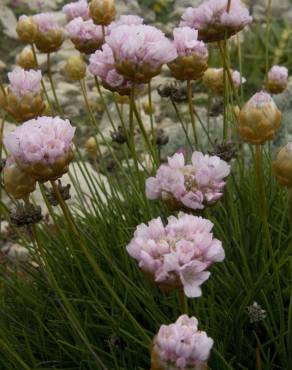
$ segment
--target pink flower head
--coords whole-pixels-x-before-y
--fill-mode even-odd
[[[188,55],[195,54],[201,57],[206,58],[208,55],[208,50],[204,42],[198,40],[198,31],[189,27],[182,27],[178,28],[175,28],[173,32],[174,40],[174,45],[176,49],[179,56],[183,56]]]
[[[170,289],[183,287],[186,296],[191,297],[197,297],[201,296],[201,290],[200,286],[209,278],[210,274],[206,269],[215,262],[219,262],[224,260],[225,256],[222,244],[219,240],[213,238],[212,230],[213,226],[212,222],[201,217],[180,213],[178,218],[172,216],[168,218],[168,224],[164,226],[160,217],[156,219],[151,220],[148,225],[142,224],[137,227],[133,238],[127,247],[128,254],[137,260],[142,271],[152,278],[162,288]]]
[[[168,164],[164,164],[160,166],[155,177],[151,177],[146,180],[146,196],[150,199],[158,199],[160,198],[170,204],[179,208],[184,207],[192,209],[203,209],[207,206],[213,205],[222,197],[225,184],[224,179],[230,174],[230,166],[223,160],[216,156],[205,155],[200,152],[194,152],[192,156],[192,163],[186,166],[184,155],[181,153],[168,158]]]
[[[88,3],[87,0],[80,0],[75,2],[74,2],[64,5],[62,9],[66,16],[68,20],[69,21],[70,21],[75,18],[80,17],[84,19],[84,20],[88,20],[90,18],[89,9]]]
[[[286,85],[288,80],[288,70],[286,67],[282,66],[274,65],[270,70],[268,74],[268,79],[270,82],[274,82],[283,85],[281,84]]]
[[[81,17],[77,17],[72,20],[67,24],[66,29],[71,39],[75,39],[81,41],[96,41],[100,43],[104,42],[103,41],[103,38],[102,27],[94,24],[92,20],[91,19],[86,21],[84,21]]]
[[[158,368],[188,370],[186,369],[192,370],[201,369],[203,365],[207,362],[211,350],[213,346],[213,339],[207,336],[206,332],[198,330],[198,320],[194,317],[189,317],[186,315],[181,315],[174,324],[166,325],[162,325],[158,333],[154,339],[152,353],[152,361]]]
[[[42,75],[40,70],[34,71],[36,70],[30,70],[26,71],[20,67],[16,67],[12,72],[8,73],[8,78],[10,83],[9,88],[16,97],[20,99],[27,94],[31,94],[35,95],[41,93],[41,83]]]
[[[246,78],[242,76],[241,76],[240,72],[235,70],[236,71],[232,71],[232,78],[234,86],[238,88],[240,85],[246,83]]]
[[[251,23],[252,19],[247,8],[241,3],[241,0],[231,0],[229,9],[227,9],[228,5],[228,0],[207,0],[202,2],[199,6],[194,8],[190,7],[186,10],[182,17],[182,20],[179,26],[187,26],[199,30],[199,39],[206,41],[218,41],[224,39],[225,33],[230,36],[243,29],[247,24]]]
[[[121,26],[114,28],[106,38],[106,42],[112,50],[118,72],[131,79],[133,79],[139,82],[146,82],[159,73],[162,65],[175,59],[177,55],[175,48],[162,32],[153,26],[143,25],[121,25]]]
[[[270,94],[267,93],[263,91],[260,91],[252,96],[248,102],[246,103],[246,107],[247,109],[254,108],[261,108],[259,109],[266,107],[266,106],[275,105],[275,104]]]
[[[41,13],[36,15],[35,16],[34,14],[33,19],[36,23],[40,32],[45,33],[51,30],[58,29],[60,28],[56,22],[55,19],[54,15],[50,13]]]
[[[94,75],[100,78],[105,86],[106,87],[119,92],[125,91],[126,94],[131,88],[132,82],[127,79],[122,75],[117,72],[115,66],[115,62],[112,50],[107,44],[103,44],[102,50],[98,50],[93,54],[90,57],[89,71]]]
[[[138,16],[134,15],[121,15],[119,19],[118,20],[111,23],[108,27],[109,32],[111,32],[113,29],[122,25],[140,25],[144,23],[144,19]]]
[[[70,149],[75,130],[75,128],[71,126],[69,120],[64,120],[58,117],[49,117],[43,116],[38,118],[27,121],[15,129],[14,132],[7,134],[4,139],[4,142],[7,149],[16,162],[24,165],[36,163],[51,164],[66,155]]]

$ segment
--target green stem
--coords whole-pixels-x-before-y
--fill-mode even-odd
[[[0,163],[2,159],[3,139],[3,136],[5,123],[6,115],[3,116],[0,127]],[[2,200],[2,187],[0,183],[0,204]],[[0,214],[0,236],[1,234],[2,217]]]
[[[0,88],[4,96],[6,96],[6,92],[1,78],[0,79]]]
[[[90,107],[90,105],[88,99],[86,87],[85,81],[79,80],[80,87],[81,89],[85,104],[87,112],[89,116],[91,122],[94,128],[95,128],[99,125],[98,124]]]
[[[49,98],[44,81],[42,76],[41,82],[42,88],[45,95],[47,101],[52,112],[54,112],[54,109],[52,104]],[[40,69],[38,61],[34,44],[31,44],[31,48],[33,53],[34,59],[38,69]]]
[[[180,113],[179,110],[176,105],[174,101],[174,100],[171,99],[171,101],[177,116],[184,132],[186,137],[186,139],[189,145],[191,150],[193,151],[194,149],[192,144],[188,135],[188,133],[183,121]]]
[[[269,70],[269,44],[271,25],[272,7],[272,0],[268,0],[267,14],[266,19],[266,41],[265,58],[266,68],[265,79],[267,83],[268,74]]]
[[[101,100],[104,108],[105,110],[111,125],[114,131],[116,131],[116,129],[112,118],[109,111],[103,95],[102,92],[98,79],[96,76],[94,76],[95,84],[99,94]]]
[[[192,95],[192,83],[189,79],[187,82],[187,88],[188,102],[189,112],[191,120],[192,127],[194,139],[197,147],[198,143],[196,128],[196,124],[195,119],[193,102]]]
[[[47,62],[48,76],[52,90],[54,96],[55,102],[57,106],[58,112],[61,114],[63,114],[63,112],[58,99],[55,88],[52,76],[51,69],[51,62],[50,53],[48,53],[47,56]]]
[[[187,299],[182,288],[179,288],[178,291],[178,295],[180,308],[181,310],[181,314],[188,314],[188,310]]]

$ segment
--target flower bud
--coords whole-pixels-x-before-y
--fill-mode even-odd
[[[95,159],[97,155],[97,144],[96,139],[92,136],[86,141],[85,146],[87,152],[90,158]]]
[[[85,77],[86,73],[86,65],[81,56],[74,55],[74,56],[69,57],[64,68],[66,75],[71,79],[76,81],[81,80]]]
[[[150,106],[149,102],[143,102],[142,106],[143,108],[143,110],[146,115],[150,115],[155,113],[155,108],[153,104],[151,105]]]
[[[30,44],[34,43],[36,37],[37,31],[37,23],[32,19],[34,18],[23,15],[19,18],[17,25],[16,30],[20,40],[25,43],[30,43]]]
[[[217,69],[219,68],[208,68],[204,74],[203,78],[203,82],[207,89],[212,93],[218,95],[222,95],[224,91],[224,70],[223,68]],[[234,87],[237,88],[242,84],[246,82],[246,79],[240,75],[239,71],[234,71],[230,70]],[[226,76],[226,80],[228,80],[228,76]]]
[[[116,14],[115,1],[113,0],[92,0],[89,6],[90,14],[95,24],[107,26],[108,25],[113,21],[115,20]]]
[[[272,168],[275,175],[279,184],[290,189],[291,187],[292,189],[292,142],[290,142],[280,150],[275,160],[272,165]]]
[[[270,70],[268,74],[268,77],[266,87],[267,91],[272,94],[279,94],[283,92],[286,88],[288,83],[288,69],[285,67],[277,66],[273,66]]]
[[[238,132],[243,140],[256,145],[262,144],[269,140],[273,139],[280,125],[282,115],[270,95],[262,91],[263,92],[256,93],[244,106],[240,112],[239,117],[239,125]]]
[[[36,181],[31,177],[21,170],[21,168],[16,164],[12,158],[9,158],[6,162],[3,172],[4,186],[7,192],[17,199],[23,198],[34,191],[36,187]]]
[[[17,55],[16,59],[16,63],[21,67],[26,70],[33,69],[37,69],[37,64],[32,50],[31,47],[27,46]]]

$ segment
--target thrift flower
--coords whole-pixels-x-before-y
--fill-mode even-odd
[[[274,65],[270,70],[268,74],[267,86],[266,87],[267,91],[273,94],[277,94],[281,93],[286,89],[288,82],[288,70],[286,67]]]
[[[214,204],[222,197],[225,184],[224,179],[230,174],[230,165],[216,156],[211,156],[195,151],[192,156],[191,164],[185,165],[184,153],[176,154],[168,158],[168,163],[160,166],[155,177],[151,177],[146,180],[146,196],[150,199],[161,199],[165,202],[172,208],[187,208],[195,210],[198,209],[203,209]]]
[[[88,2],[85,0],[80,0],[75,2],[74,2],[64,5],[62,9],[66,16],[68,21],[70,21],[74,19],[75,18],[80,17],[85,20],[87,20],[90,18]]]
[[[106,42],[112,50],[115,61],[115,65],[117,72],[123,75],[127,78],[138,83],[147,83],[155,76],[160,73],[161,68],[163,64],[171,62],[178,56],[175,48],[162,32],[155,27],[143,25],[123,25],[113,29],[110,34],[106,37]]]
[[[116,71],[115,62],[113,53],[111,48],[106,44],[102,46],[102,50],[98,50],[93,54],[90,57],[89,71],[94,75],[100,78],[104,87],[112,91],[115,91],[122,95],[130,95],[131,90],[132,86],[132,82]]]
[[[208,67],[208,50],[206,46],[203,41],[198,41],[198,31],[187,27],[183,27],[179,28],[175,28],[173,32],[174,39],[173,43],[176,49],[178,56],[176,59],[168,64],[173,76],[177,79],[182,80],[195,80],[201,78],[203,74]]]
[[[38,30],[35,41],[36,47],[37,45],[38,50],[44,53],[50,53],[58,50],[62,44],[64,36],[61,28],[57,24],[54,19],[54,15],[49,13],[39,13],[41,14],[34,15],[33,20],[37,23]]]
[[[50,117],[44,116],[27,121],[17,128],[11,133],[6,135],[4,139],[5,146],[20,168],[25,172],[29,174],[38,181],[54,180],[60,177],[68,171],[68,166],[73,157],[71,146],[75,130],[68,120],[64,120],[58,117]]]
[[[215,262],[219,262],[224,260],[225,256],[222,244],[219,240],[213,238],[212,230],[213,226],[212,222],[203,218],[180,213],[178,218],[172,216],[168,218],[168,224],[164,226],[160,217],[156,219],[151,220],[148,225],[142,224],[137,227],[133,238],[127,247],[128,254],[137,260],[142,271],[154,281],[158,284],[161,290],[166,291],[178,288],[184,290],[186,297],[198,297],[202,294],[200,286],[209,278],[210,272],[206,270]]]
[[[179,26],[187,26],[198,30],[199,34],[199,39],[208,42],[220,41],[225,39],[225,36],[230,37],[243,29],[247,25],[252,22],[252,18],[249,13],[248,9],[242,4],[241,0],[231,0],[231,3],[227,0],[206,0],[196,7],[188,7],[182,17],[182,20]],[[228,10],[228,4],[229,3],[230,7]]]
[[[184,370],[200,370],[207,369],[207,361],[214,343],[212,339],[207,336],[206,332],[198,330],[198,320],[194,317],[189,317],[186,315],[181,315],[174,324],[166,325],[162,325],[158,333],[153,340],[153,345],[151,353],[151,370],[173,370],[177,369]]]
[[[273,140],[280,125],[282,116],[271,96],[267,93],[262,91],[257,93],[244,105],[239,114],[239,125],[238,132],[243,140],[256,145],[262,144],[269,140]]]
[[[97,50],[104,42],[102,27],[94,24],[92,20],[84,21],[81,17],[77,17],[67,24],[66,29],[72,42],[75,44],[76,49],[87,54],[90,54]]]
[[[144,23],[144,19],[138,16],[134,15],[121,15],[119,19],[118,20],[111,23],[108,27],[109,32],[113,30],[113,29],[122,25],[140,25]]]
[[[17,66],[12,72],[8,73],[9,83],[6,96],[1,96],[0,105],[19,122],[39,116],[44,111],[45,107],[42,96],[41,81],[42,75],[40,70],[29,70],[27,71]]]

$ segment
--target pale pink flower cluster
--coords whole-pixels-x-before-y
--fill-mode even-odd
[[[139,267],[163,288],[170,289],[183,287],[186,296],[191,297],[197,297],[201,296],[201,290],[200,286],[209,278],[210,274],[206,269],[215,262],[219,262],[223,260],[225,256],[222,244],[219,240],[213,238],[212,230],[213,224],[209,220],[191,215],[180,213],[177,218],[173,216],[169,217],[167,225],[164,226],[160,217],[156,219],[151,220],[148,225],[142,224],[137,227],[133,238],[127,247],[128,254],[139,262]]]
[[[115,62],[112,50],[107,44],[103,44],[102,50],[98,50],[93,54],[90,57],[89,71],[94,75],[100,78],[104,82],[110,86],[110,87],[115,88],[131,87],[132,85],[131,81],[127,80],[120,74],[116,71],[115,66]]]
[[[140,67],[144,65],[150,66],[152,68],[159,68],[164,64],[173,60],[177,57],[177,53],[170,40],[167,39],[162,31],[152,26],[140,24],[138,25],[122,25],[113,29],[106,38],[106,41],[112,50],[116,62],[120,63],[123,62],[128,62],[135,66]]]
[[[64,120],[58,117],[48,117],[45,116],[27,121],[15,129],[14,132],[7,134],[4,139],[5,145],[10,154],[16,161],[22,164],[40,163],[49,164],[54,163],[59,158],[64,156],[69,151],[75,131],[75,128],[71,126],[69,120]]]
[[[232,77],[233,83],[235,87],[239,87],[242,84],[246,83],[246,78],[242,76],[241,75],[239,71],[235,70],[236,71],[232,71]]]
[[[246,104],[246,109],[255,108],[262,108],[266,106],[271,105],[276,106],[270,94],[263,91],[260,91],[252,96]]]
[[[68,33],[70,38],[72,39],[76,39],[80,41],[96,40],[97,41],[102,42],[103,40],[103,36],[102,27],[94,24],[92,20],[88,20],[84,21],[81,17],[77,17],[72,20],[67,24],[65,28]]]
[[[118,20],[111,23],[108,27],[109,32],[111,32],[113,29],[118,27],[122,25],[140,25],[144,23],[144,19],[138,16],[134,15],[121,15],[119,19]]]
[[[213,346],[213,339],[207,336],[206,332],[198,330],[198,320],[194,317],[189,317],[186,315],[181,315],[174,324],[166,325],[162,325],[157,335],[154,339],[153,347],[153,351],[158,357],[158,361],[165,365],[165,368],[170,369],[185,369],[194,370],[199,368],[201,369],[200,365],[205,364],[208,359],[211,350]]]
[[[74,2],[64,5],[62,9],[66,16],[68,20],[69,21],[70,21],[75,18],[80,17],[85,20],[88,20],[90,17],[89,8],[87,0],[80,0],[75,2]]]
[[[35,16],[34,14],[33,19],[36,23],[40,32],[45,33],[51,30],[60,28],[56,22],[55,19],[54,15],[51,13],[41,13],[36,15]]]
[[[268,74],[268,79],[270,82],[274,82],[279,84],[283,84],[283,85],[287,84],[288,78],[288,70],[286,67],[282,66],[274,65],[270,70]]]
[[[206,58],[208,55],[208,51],[207,47],[204,42],[198,40],[198,31],[189,27],[180,27],[173,30],[174,41],[174,45],[179,56],[184,56],[188,55],[195,54],[201,57]]]
[[[18,98],[21,99],[24,95],[29,94],[39,94],[41,91],[41,83],[42,75],[40,70],[34,71],[36,70],[30,70],[26,71],[20,67],[16,67],[13,71],[8,73],[8,78],[10,83],[9,86],[10,91]]]
[[[185,207],[192,209],[202,209],[207,206],[215,204],[222,196],[225,183],[224,179],[230,174],[230,166],[223,160],[216,156],[211,156],[195,151],[192,156],[191,164],[186,165],[184,155],[181,153],[168,158],[168,164],[164,164],[160,166],[155,177],[151,177],[146,180],[146,196],[150,199],[156,199],[160,198],[166,201],[173,200]]]
[[[244,28],[247,24],[251,23],[252,19],[247,8],[242,4],[241,0],[231,0],[229,11],[227,8],[228,4],[228,0],[207,0],[202,2],[198,7],[188,7],[182,17],[182,20],[179,26],[188,26],[196,29],[200,31],[210,28],[216,29],[224,27],[234,29],[238,31]]]

